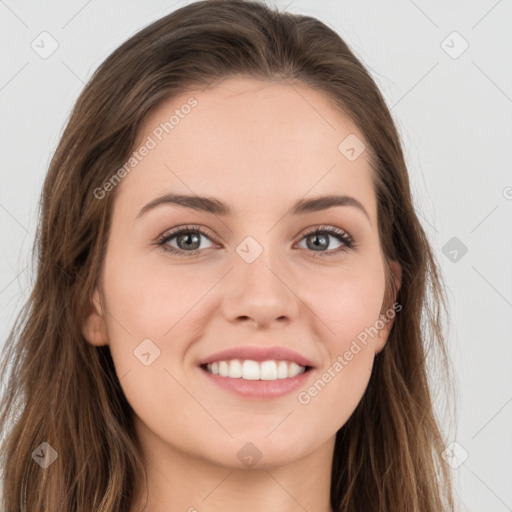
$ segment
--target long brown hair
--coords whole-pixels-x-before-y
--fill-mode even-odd
[[[142,454],[133,426],[133,414],[117,378],[108,346],[95,347],[86,341],[80,327],[90,307],[105,252],[115,189],[100,200],[94,194],[130,156],[147,113],[163,101],[192,87],[207,87],[231,75],[306,85],[322,93],[361,130],[371,156],[371,170],[377,202],[379,235],[385,259],[398,261],[403,271],[398,292],[387,267],[387,290],[382,311],[389,309],[394,298],[403,308],[396,317],[385,348],[376,357],[367,391],[347,423],[337,432],[331,483],[331,504],[335,512],[437,512],[454,510],[451,475],[441,456],[444,444],[433,405],[431,385],[427,377],[428,354],[450,384],[449,364],[442,326],[446,302],[438,265],[413,207],[407,170],[397,130],[383,98],[367,70],[337,33],[315,18],[280,12],[257,2],[234,0],[207,0],[189,4],[147,26],[114,51],[96,71],[78,99],[50,165],[40,203],[40,223],[34,245],[37,262],[35,285],[7,340],[1,369],[8,386],[0,408],[0,425],[4,435],[1,464],[4,485],[3,498],[6,511],[127,512],[134,498],[133,490],[145,477]],[[35,460],[44,456],[58,458],[45,470]]]

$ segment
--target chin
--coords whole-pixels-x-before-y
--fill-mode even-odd
[[[259,433],[252,436],[248,434],[241,437],[237,437],[230,441],[230,445],[224,448],[218,457],[214,457],[217,463],[229,468],[239,470],[248,470],[275,469],[289,464],[303,457],[307,454],[307,450],[303,450],[308,446],[307,440],[292,439],[286,432],[280,433],[283,435],[273,437],[275,432],[269,435],[266,430],[265,433]],[[226,453],[233,453],[235,457],[230,457],[226,460]],[[302,450],[297,450],[299,445]],[[311,452],[315,448],[311,446]]]

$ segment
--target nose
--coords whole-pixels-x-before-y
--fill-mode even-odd
[[[258,328],[267,327],[280,324],[285,325],[297,318],[300,308],[300,300],[294,287],[290,275],[283,270],[283,265],[271,264],[265,256],[265,250],[254,262],[248,263],[241,259],[235,261],[235,267],[230,274],[222,306],[223,313],[228,321],[242,323],[251,324]]]

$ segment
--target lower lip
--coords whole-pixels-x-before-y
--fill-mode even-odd
[[[248,380],[240,378],[236,379],[213,374],[204,369],[199,366],[199,370],[213,383],[222,388],[232,392],[237,395],[245,398],[268,399],[277,398],[283,396],[303,387],[313,372],[313,368],[294,377],[270,381],[266,380]]]

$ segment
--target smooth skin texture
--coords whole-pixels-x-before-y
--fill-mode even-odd
[[[199,511],[294,512],[300,509],[331,512],[329,493],[335,436],[360,402],[369,380],[375,355],[384,348],[392,320],[305,406],[298,401],[298,391],[272,400],[243,399],[212,384],[198,367],[198,361],[220,350],[246,345],[289,347],[315,362],[304,392],[349,349],[353,340],[378,320],[385,290],[384,263],[377,225],[377,204],[365,152],[352,163],[337,148],[349,134],[363,135],[332,107],[324,95],[309,88],[232,76],[207,90],[195,90],[167,101],[150,113],[139,136],[141,143],[192,96],[199,102],[118,185],[106,255],[93,310],[83,325],[84,336],[94,345],[109,344],[123,391],[135,412],[136,429],[143,448],[148,474],[148,508],[150,512]],[[137,217],[143,206],[167,192],[214,197],[230,205],[235,214],[225,217],[165,203]],[[301,215],[286,215],[296,200],[334,194],[354,196],[365,208],[369,218],[355,206],[340,206]],[[164,251],[156,241],[176,226],[199,225],[212,235],[207,237],[193,232],[201,240],[191,249],[175,237],[166,244],[184,253],[182,257]],[[319,240],[329,246],[314,247],[315,235],[304,236],[309,230],[333,225],[350,235],[358,246],[349,250],[331,234]],[[134,351],[148,337],[162,351],[148,367],[135,358]],[[250,265],[235,250],[250,235],[264,250]],[[263,457],[250,469],[236,455],[247,442],[254,443]],[[143,492],[131,512],[142,511],[146,496]],[[393,265],[399,285],[400,267]]]

